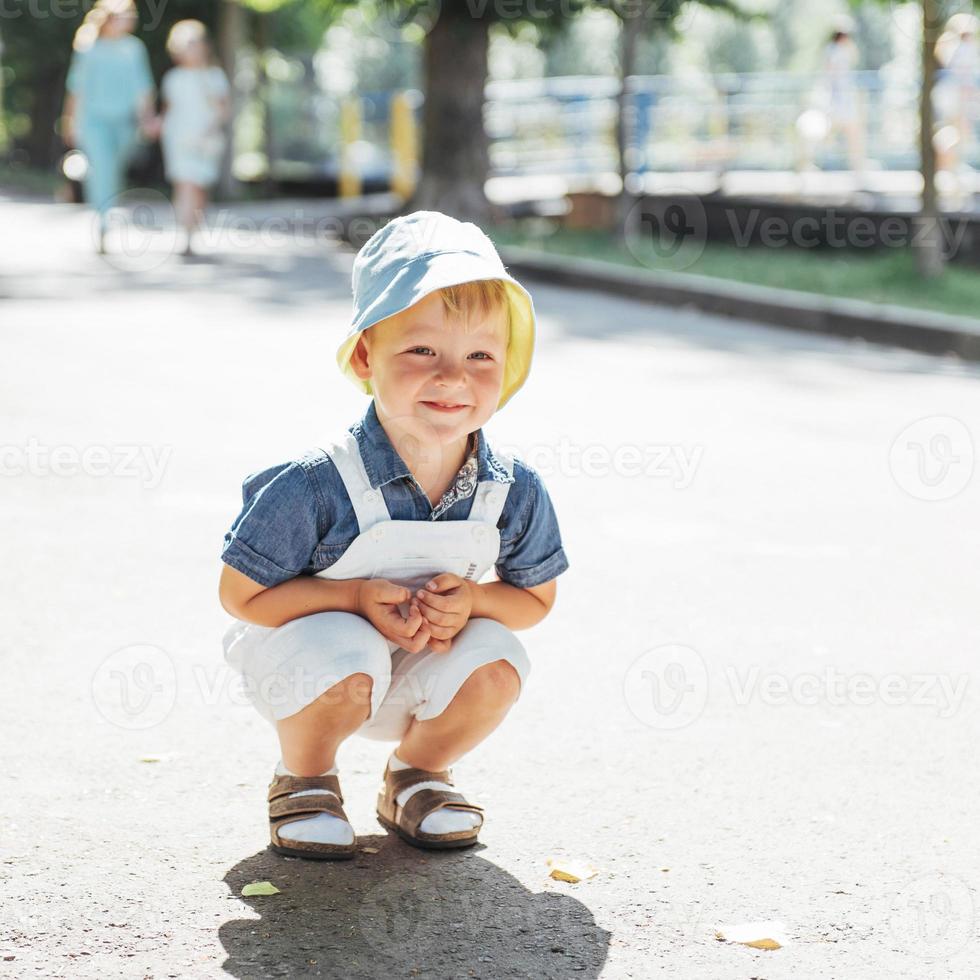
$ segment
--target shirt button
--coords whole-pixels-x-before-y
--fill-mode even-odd
[[[374,539],[379,540],[383,537],[384,533],[384,529],[380,526],[375,526],[371,532]]]
[[[474,527],[473,532],[475,539],[481,540],[486,537],[487,530],[485,527],[478,525]]]
[[[499,491],[494,490],[489,492],[487,496],[487,502],[494,505],[498,503],[501,499],[501,495]]]
[[[378,492],[372,489],[367,491],[363,495],[363,500],[370,503],[376,501],[378,497]]]

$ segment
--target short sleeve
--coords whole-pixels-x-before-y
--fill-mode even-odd
[[[536,471],[524,466],[528,479],[527,501],[520,519],[517,537],[502,559],[495,566],[500,580],[521,588],[529,588],[553,580],[570,566],[562,545],[557,517],[547,490]]]
[[[274,467],[248,477],[243,485],[243,509],[225,536],[221,560],[266,588],[272,587],[299,575],[309,566],[324,530],[319,498],[304,467],[300,463],[292,462]]]
[[[68,72],[66,79],[66,88],[69,93],[76,95],[82,92],[84,85],[85,64],[86,64],[85,52],[75,50],[73,51]]]

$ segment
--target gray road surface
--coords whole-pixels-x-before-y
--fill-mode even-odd
[[[427,855],[383,834],[372,813],[386,745],[352,740],[339,756],[348,808],[363,845],[381,849],[342,866],[283,859],[269,852],[264,795],[277,754],[271,729],[249,708],[221,659],[220,636],[228,620],[215,597],[222,535],[238,510],[242,476],[300,451],[361,414],[366,404],[332,362],[349,313],[349,252],[247,226],[213,238],[207,259],[186,265],[153,252],[108,264],[90,253],[86,215],[70,206],[1,202],[0,325],[2,329],[0,695],[0,975],[16,977],[600,977],[755,978],[973,977],[980,971],[977,682],[980,477],[972,469],[980,419],[979,373],[954,362],[550,288],[534,289],[541,337],[530,382],[486,429],[502,446],[523,452],[548,480],[570,560],[552,616],[521,636],[535,664],[528,690],[503,728],[456,767],[457,783],[489,808],[482,846],[464,854]],[[768,952],[716,940],[717,928],[757,920],[781,921],[786,945]],[[592,861],[599,874],[575,886],[549,879],[546,859],[555,854]],[[280,895],[243,899],[240,889],[256,879],[276,883]]]

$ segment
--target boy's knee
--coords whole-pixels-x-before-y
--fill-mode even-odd
[[[343,706],[353,708],[369,708],[375,679],[372,674],[364,672],[354,672],[343,678],[323,692],[317,700],[320,704],[335,706]]]
[[[501,659],[483,665],[472,672],[465,684],[468,693],[481,701],[494,704],[511,703],[517,699],[521,686],[521,677],[516,669],[509,661]]]

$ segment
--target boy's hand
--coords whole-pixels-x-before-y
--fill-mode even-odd
[[[429,647],[433,652],[448,652],[451,645],[451,638],[461,631],[470,619],[473,602],[473,583],[452,573],[441,573],[428,583],[428,588],[418,590],[415,597],[431,636]]]
[[[410,590],[384,579],[364,579],[358,587],[356,612],[366,618],[388,639],[412,653],[420,652],[430,641],[429,628],[415,601],[411,601],[408,618],[404,618],[398,607],[399,603],[408,602],[412,599]]]

